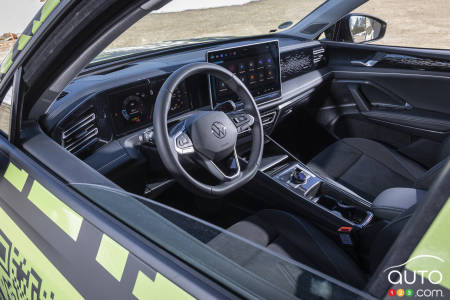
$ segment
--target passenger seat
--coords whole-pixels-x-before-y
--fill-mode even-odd
[[[434,179],[450,157],[450,137],[448,137],[442,145],[438,155],[434,158],[436,163],[433,167],[426,169],[414,161],[394,150],[392,150],[381,144],[371,140],[360,138],[345,138],[340,140],[329,146],[310,161],[308,165],[310,168],[323,175],[333,179],[356,192],[361,196],[372,202],[381,192],[389,188],[396,187],[407,187],[428,190]]]

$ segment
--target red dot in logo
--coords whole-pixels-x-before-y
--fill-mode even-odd
[[[394,296],[396,295],[396,291],[393,289],[389,289],[388,291],[388,295],[393,297]]]

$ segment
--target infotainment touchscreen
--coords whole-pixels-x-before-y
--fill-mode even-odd
[[[207,55],[207,61],[213,63],[218,64],[226,68],[236,75],[247,87],[257,102],[260,102],[273,99],[281,96],[281,86],[278,41],[267,42],[208,52]],[[229,100],[238,100],[236,95],[226,86],[224,82],[211,76],[210,82],[212,99],[214,104]]]

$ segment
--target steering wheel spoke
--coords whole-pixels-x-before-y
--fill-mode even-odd
[[[255,122],[255,118],[251,115],[245,112],[239,111],[232,111],[234,112],[227,113],[227,115],[231,120],[236,127],[237,129],[238,134],[241,134],[250,131]]]
[[[172,141],[173,146],[178,155],[182,155],[191,154],[195,152],[195,150],[191,139],[187,132],[185,125],[185,121],[183,121],[183,122],[175,126],[174,131],[171,135]]]
[[[241,173],[241,170],[238,156],[237,155],[236,149],[234,149],[232,155],[221,161],[226,165],[226,169],[221,168],[219,165],[212,160],[207,158],[199,153],[197,156],[199,161],[202,166],[220,181],[223,182],[227,181],[231,181],[239,177]]]

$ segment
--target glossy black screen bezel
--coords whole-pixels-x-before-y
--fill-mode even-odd
[[[254,95],[251,89],[246,83],[246,85],[252,93],[257,104],[259,104],[276,99],[281,97],[281,86],[282,88],[281,76],[280,57],[279,44],[278,40],[268,41],[259,43],[249,44],[241,46],[219,49],[217,50],[207,51],[206,56],[206,61],[212,63],[219,63],[215,60],[211,60],[212,55],[216,56],[226,52],[241,51],[245,51],[254,54],[254,52],[258,52],[263,55],[266,53],[274,54],[273,59],[275,65],[276,77],[276,85],[275,90],[264,94],[258,95]],[[229,100],[237,101],[237,97],[229,99],[217,99],[215,88],[215,79],[211,76],[209,76],[209,86],[212,106],[214,106],[218,103]],[[264,48],[268,45],[274,49],[268,51]],[[227,64],[228,63],[233,60],[226,59]],[[238,58],[242,60],[242,56]]]

